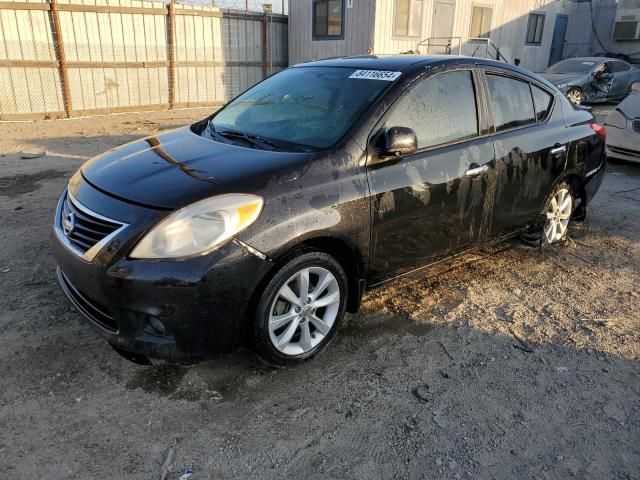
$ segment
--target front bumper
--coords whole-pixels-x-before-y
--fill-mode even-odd
[[[58,266],[58,279],[68,299],[86,317],[93,328],[118,350],[149,358],[181,362],[198,360],[232,350],[240,344],[249,302],[260,283],[272,268],[273,264],[249,252],[241,246],[232,242],[207,255],[180,261],[162,260],[132,260],[125,257],[135,239],[126,238],[136,229],[123,232],[104,247],[92,261],[88,261],[69,248],[60,229],[54,228],[52,238],[53,254]],[[84,205],[100,213],[110,212],[109,203],[119,203],[113,210],[123,210],[122,202],[95,191],[88,194],[86,188],[78,199]],[[127,218],[128,223],[135,227],[135,219]]]
[[[615,146],[607,144],[607,157],[622,160],[630,162],[640,163],[640,151],[632,150],[628,148],[620,147]]]

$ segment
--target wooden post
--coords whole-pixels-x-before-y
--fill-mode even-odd
[[[263,79],[267,77],[268,73],[268,64],[267,66],[268,58],[268,47],[267,43],[268,39],[267,30],[268,26],[267,21],[267,14],[266,11],[263,15],[261,24],[262,28],[261,30],[262,36],[262,57],[261,61],[262,65],[262,75]]]
[[[72,111],[72,104],[69,83],[64,47],[57,6],[57,0],[50,0],[50,10],[51,20],[53,27],[53,37],[54,49],[56,57],[60,79],[65,117],[70,118]]]
[[[170,109],[174,108],[175,103],[175,80],[176,76],[175,53],[175,21],[174,0],[172,0],[168,3],[167,10],[167,36],[168,58],[169,62],[168,71],[168,89],[169,107]]]

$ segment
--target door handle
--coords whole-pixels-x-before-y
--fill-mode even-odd
[[[465,174],[467,176],[475,176],[479,175],[488,171],[489,167],[487,165],[483,165],[478,167],[472,168],[466,171]]]
[[[550,154],[556,156],[567,151],[567,147],[563,145],[554,148],[550,150]]]

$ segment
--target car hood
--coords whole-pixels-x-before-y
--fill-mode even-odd
[[[622,102],[617,105],[616,109],[622,112],[628,119],[633,119],[640,116],[640,93],[636,93],[632,94],[629,94]]]
[[[572,74],[558,74],[542,73],[537,74],[551,83],[555,85],[559,85],[569,83],[575,84],[579,84],[584,80],[584,76]]]
[[[150,207],[172,209],[181,207],[210,196],[226,193],[254,193],[266,187],[293,180],[302,175],[311,155],[307,153],[292,153],[254,149],[223,143],[206,138],[194,133],[189,126],[136,141],[111,150],[90,160],[81,167],[81,173],[85,180],[99,190],[118,198]]]

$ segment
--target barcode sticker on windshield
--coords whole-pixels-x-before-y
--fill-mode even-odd
[[[380,80],[385,81],[395,81],[401,74],[401,72],[388,71],[372,70],[357,70],[349,76],[349,78],[360,79]]]

